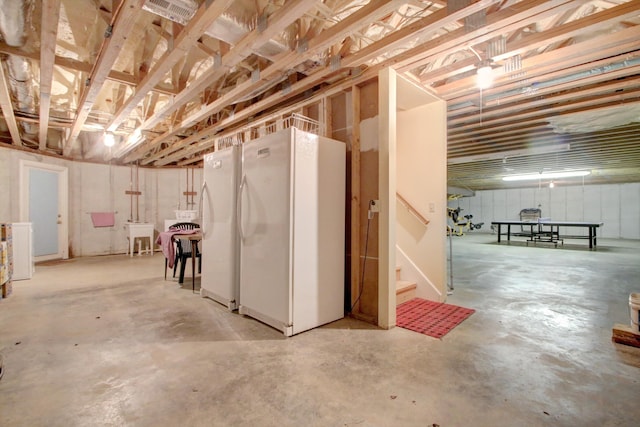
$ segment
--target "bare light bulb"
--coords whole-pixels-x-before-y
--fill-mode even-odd
[[[493,80],[493,75],[491,66],[487,65],[483,65],[485,66],[480,66],[477,70],[476,81],[477,87],[481,89],[486,89],[492,86]]]
[[[110,147],[114,146],[115,142],[115,139],[113,134],[111,133],[106,133],[104,137],[104,138],[103,142],[106,147]]]

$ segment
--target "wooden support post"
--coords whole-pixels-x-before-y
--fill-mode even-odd
[[[325,136],[331,138],[333,134],[333,129],[332,106],[332,101],[330,97],[324,97],[323,99],[321,112],[324,117],[324,122],[323,120],[325,131]]]
[[[352,86],[352,115],[353,119],[351,137],[351,300],[352,312],[360,312],[360,301],[356,302],[360,293],[361,286],[360,281],[361,268],[360,253],[361,225],[360,216],[361,181],[360,142],[360,88],[356,86]]]

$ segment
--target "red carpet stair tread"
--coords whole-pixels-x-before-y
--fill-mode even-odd
[[[436,338],[441,338],[476,311],[475,310],[449,304],[430,301],[419,298],[415,298],[397,306],[396,321],[397,326],[427,335]]]

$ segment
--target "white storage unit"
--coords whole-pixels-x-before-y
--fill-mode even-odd
[[[233,146],[232,147],[211,153],[204,157],[204,166],[203,175],[204,179],[203,192],[203,214],[201,230],[203,235],[202,246],[202,253],[203,259],[201,281],[201,296],[210,298],[226,306],[231,310],[237,309],[239,300],[239,268],[240,264],[239,237],[237,226],[237,199],[238,181],[241,165],[241,146]]]
[[[33,255],[33,238],[32,225],[29,221],[24,223],[12,223],[13,231],[13,258],[14,262],[12,280],[22,280],[31,279],[35,269]]]
[[[240,217],[239,221],[241,257],[240,268],[240,312],[266,323],[290,336],[344,317],[344,257],[345,175],[345,144],[294,128],[288,128],[244,144],[239,196]]]

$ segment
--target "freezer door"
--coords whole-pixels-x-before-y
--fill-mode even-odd
[[[243,144],[243,171],[240,188],[241,281],[240,290],[241,296],[240,313],[247,314],[279,329],[284,329],[291,324],[290,232],[290,159],[291,153],[290,132],[283,131]]]
[[[225,305],[231,310],[236,309],[239,298],[239,239],[237,231],[236,203],[239,171],[241,155],[240,146],[233,147],[206,155],[204,159],[203,214],[201,229],[203,233],[202,250],[202,261],[201,296],[209,297]]]

